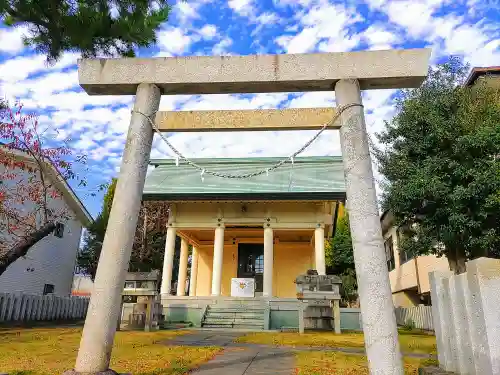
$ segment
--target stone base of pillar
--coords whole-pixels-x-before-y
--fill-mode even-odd
[[[121,374],[114,371],[115,370],[108,369],[108,370],[90,373],[86,372],[85,373],[74,371],[76,370],[69,370],[64,372],[63,375],[133,375],[130,373],[121,373]]]
[[[421,375],[454,375],[454,373],[450,372],[448,372],[437,367],[423,367],[418,369],[418,374]]]

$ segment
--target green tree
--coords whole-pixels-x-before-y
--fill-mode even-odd
[[[134,272],[157,270],[162,270],[165,246],[166,234],[166,221],[168,217],[167,207],[164,202],[143,202],[139,216],[136,232],[129,265],[129,271]],[[117,180],[113,179],[104,197],[101,211],[91,227],[87,231],[84,237],[83,246],[78,256],[77,261],[80,272],[87,274],[94,279],[106,231],[115,191]],[[176,238],[176,243],[174,256],[173,277],[172,284],[176,281],[180,254],[180,238]]]
[[[104,197],[101,211],[90,227],[86,231],[83,242],[83,247],[78,254],[77,263],[79,270],[94,279],[101,250],[107,226],[116,187],[117,179],[113,178]]]
[[[348,215],[346,214],[337,221],[335,233],[332,239],[325,244],[325,258],[328,274],[334,274],[340,276],[342,283],[341,293],[343,301],[348,306],[357,299],[357,286],[353,250]]]
[[[156,32],[162,23],[167,20],[170,8],[166,0],[80,0],[76,1],[66,0],[0,0],[0,17],[7,26],[27,26],[28,34],[24,39],[25,44],[34,47],[36,51],[46,55],[49,62],[57,60],[64,51],[76,51],[81,53],[83,57],[108,56],[134,56],[136,48],[149,46],[156,43]]]
[[[326,243],[325,252],[325,260],[329,272],[335,274],[341,274],[347,269],[354,269],[354,260],[351,235],[349,225],[349,217],[346,215],[338,219],[336,229],[334,235],[330,241]]]
[[[380,170],[384,177],[382,207],[393,211],[397,225],[402,225],[404,234],[401,247],[413,255],[434,254],[448,257],[450,269],[458,273],[465,271],[465,261],[481,256],[498,256],[500,246],[500,90],[489,86],[484,82],[473,87],[465,87],[461,85],[469,68],[459,60],[451,59],[445,63],[429,70],[429,76],[420,88],[403,91],[397,102],[397,113],[391,122],[387,122],[384,131],[377,136],[382,147],[373,150]]]

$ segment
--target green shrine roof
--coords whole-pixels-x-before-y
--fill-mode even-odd
[[[147,176],[143,193],[143,200],[185,200],[189,201],[204,200],[340,200],[345,199],[345,188],[342,157],[299,157],[294,160],[293,165],[289,162],[277,169],[261,175],[245,179],[230,179],[217,177],[205,174],[202,179],[200,171],[182,162],[177,167],[175,159],[156,159],[149,161],[155,168]],[[231,174],[244,174],[269,168],[283,158],[235,158],[217,159],[208,158],[191,160],[208,170]]]

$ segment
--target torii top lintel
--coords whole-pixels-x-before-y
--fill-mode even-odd
[[[162,94],[209,94],[287,92],[331,91],[338,80],[358,78],[362,90],[373,89],[392,89],[418,87],[427,75],[431,49],[419,49],[367,51],[332,53],[226,56],[200,56],[145,58],[87,59],[79,59],[79,81],[82,88],[90,95],[135,95],[137,86],[141,83],[154,83],[162,90]]]

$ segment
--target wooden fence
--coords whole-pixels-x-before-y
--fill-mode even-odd
[[[49,295],[42,296],[36,295],[18,294],[0,293],[0,323],[38,321],[63,320],[76,320],[85,318],[89,302],[89,297],[60,297]]]
[[[405,308],[399,307],[395,309],[397,324],[401,326],[407,324],[410,320],[413,321],[415,328],[420,329],[432,331],[434,330],[432,315],[432,307],[430,306],[419,305],[419,306],[409,308]]]

